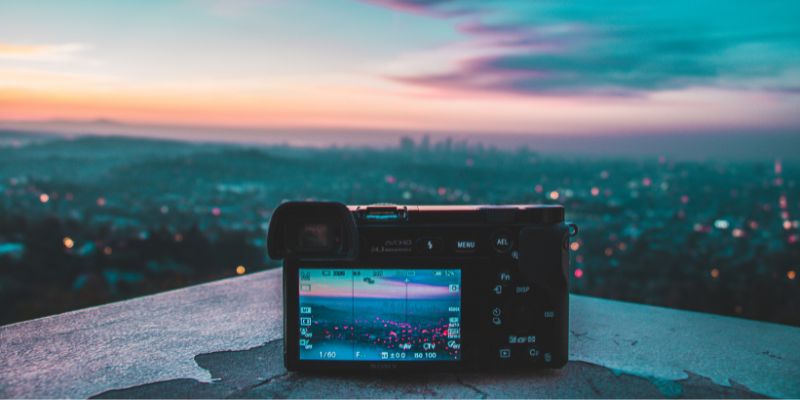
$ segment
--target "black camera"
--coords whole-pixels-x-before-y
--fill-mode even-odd
[[[477,206],[400,206],[396,205],[350,206],[333,202],[286,202],[274,211],[268,232],[268,252],[272,259],[284,259],[283,281],[285,366],[290,370],[432,369],[437,370],[562,367],[568,359],[568,300],[569,240],[578,228],[564,221],[564,207],[549,205]]]

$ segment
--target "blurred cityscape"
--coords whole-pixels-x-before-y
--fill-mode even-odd
[[[763,320],[800,326],[800,229],[800,169],[796,161],[682,161],[660,156],[621,159],[553,156],[522,148],[510,151],[460,141],[405,138],[391,148],[303,148],[275,145],[259,147],[95,136],[73,137],[0,133],[0,299],[5,306],[0,310],[0,325],[276,267],[265,255],[265,236],[271,212],[281,201],[292,199],[322,199],[353,203],[465,204],[470,203],[558,203],[566,205],[569,219],[580,224],[580,234],[572,246],[571,291],[579,294]]]

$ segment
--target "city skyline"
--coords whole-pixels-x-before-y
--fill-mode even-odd
[[[0,1],[0,123],[108,120],[143,126],[196,126],[208,128],[369,130],[451,132],[470,134],[523,134],[578,135],[755,132],[797,132],[800,119],[800,32],[794,24],[800,17],[800,4],[789,1],[762,4],[730,2],[673,2],[656,6],[631,2],[608,2],[601,4],[394,0],[304,2],[244,0],[224,1],[202,0],[151,3],[123,2],[42,2]],[[188,131],[187,139],[206,138]]]

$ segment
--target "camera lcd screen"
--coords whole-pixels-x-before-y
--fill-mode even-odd
[[[299,273],[299,360],[415,362],[444,361],[457,361],[461,359],[461,269],[315,269],[300,268]]]

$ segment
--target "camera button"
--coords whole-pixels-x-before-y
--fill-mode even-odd
[[[416,241],[416,249],[418,253],[425,254],[435,254],[440,252],[442,248],[442,242],[441,238],[429,237],[431,238],[421,238]]]
[[[529,285],[519,285],[514,287],[514,293],[519,296],[523,296],[523,297],[527,295],[531,292],[531,286]]]
[[[492,291],[495,295],[500,296],[502,295],[504,291],[503,286],[504,285],[498,284],[492,288]]]
[[[538,349],[534,347],[531,347],[528,351],[528,356],[529,354],[530,358],[535,360],[539,358],[540,353]]]
[[[505,253],[511,250],[513,243],[510,232],[506,230],[496,231],[492,236],[491,243],[494,249],[499,253]]]
[[[510,284],[510,281],[511,283],[513,279],[511,273],[507,271],[503,271],[497,274],[499,280],[501,284],[506,285]]]
[[[499,350],[499,354],[498,354],[500,359],[507,359],[511,358],[511,349],[509,348],[500,348]]]
[[[489,311],[488,316],[490,318],[491,322],[494,327],[500,327],[504,326],[503,319],[507,317],[506,313],[502,305],[497,305],[492,307]]]
[[[514,316],[514,328],[521,331],[530,331],[534,326],[534,313],[532,309],[527,305],[523,304],[516,307],[513,312]]]
[[[454,243],[454,251],[457,253],[476,253],[478,245],[476,240],[469,238],[471,239],[457,239]]]

